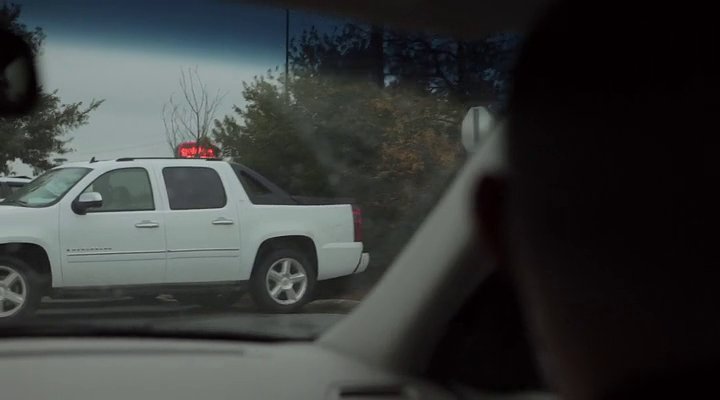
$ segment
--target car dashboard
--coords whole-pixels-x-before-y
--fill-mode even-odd
[[[352,400],[369,399],[378,400],[401,399],[451,399],[453,395],[439,387],[399,376],[361,363],[310,342],[264,343],[219,341],[112,338],[50,338],[29,338],[25,339],[7,339],[0,342],[0,386],[4,399],[74,399],[112,400],[141,399],[167,400],[198,399],[339,399]]]

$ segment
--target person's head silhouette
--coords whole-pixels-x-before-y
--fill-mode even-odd
[[[720,302],[720,266],[717,260],[720,197],[714,185],[719,181],[717,116],[720,111],[720,41],[713,11],[693,3],[610,2],[562,2],[554,7],[528,36],[517,65],[508,114],[506,175],[484,177],[478,192],[478,213],[484,240],[517,285],[542,363],[556,388],[572,399],[604,397],[640,379],[667,374],[674,376],[720,359],[720,327],[716,309]],[[658,388],[672,394],[671,379]]]

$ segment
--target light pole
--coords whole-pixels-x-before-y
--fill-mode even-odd
[[[288,87],[289,73],[289,43],[290,39],[289,28],[289,24],[290,18],[289,9],[286,9],[285,12],[286,16],[285,43],[285,74],[284,78],[285,96],[286,103],[289,104],[289,91]]]

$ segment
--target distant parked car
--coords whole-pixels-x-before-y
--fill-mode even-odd
[[[31,181],[32,179],[28,177],[23,177],[14,176],[10,177],[0,177],[0,200],[8,196]]]

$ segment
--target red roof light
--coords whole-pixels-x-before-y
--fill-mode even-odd
[[[199,145],[195,142],[185,142],[178,145],[177,148],[176,156],[180,158],[199,158],[203,159],[212,158],[217,158],[219,155],[219,148],[211,145],[207,146]]]

